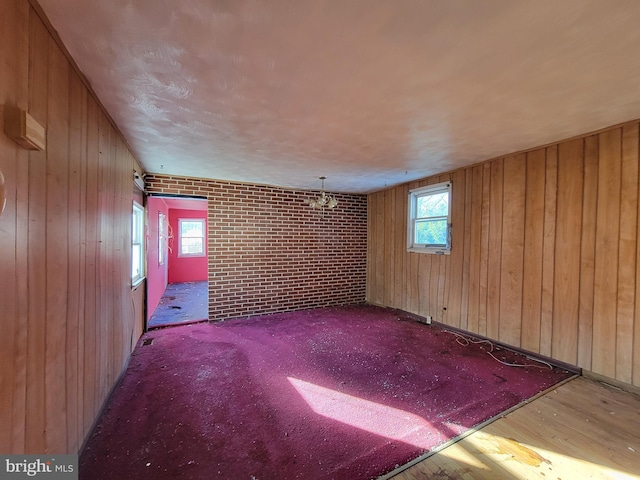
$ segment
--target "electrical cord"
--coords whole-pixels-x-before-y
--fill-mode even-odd
[[[485,343],[490,346],[490,350],[485,353],[489,354],[496,361],[506,366],[515,367],[530,367],[545,368],[541,365],[529,364],[518,364],[506,362],[497,358],[493,353],[495,345],[490,341],[486,339],[481,339],[477,340],[455,332],[447,330],[443,330],[446,332],[456,336],[456,342],[463,346],[467,346],[471,344],[480,344]],[[548,362],[529,356],[525,355],[526,358],[532,361],[540,363],[552,370],[553,366]]]

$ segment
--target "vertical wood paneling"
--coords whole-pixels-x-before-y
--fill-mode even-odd
[[[489,249],[490,213],[491,164],[487,162],[483,164],[483,174],[481,220],[480,251],[479,294],[480,304],[478,310],[478,333],[483,336],[487,335],[488,270]]]
[[[481,247],[482,207],[483,179],[483,165],[477,165],[471,169],[472,182],[471,191],[471,217],[469,273],[469,296],[468,319],[467,328],[471,331],[478,332],[478,322],[480,303],[480,281]]]
[[[368,221],[367,226],[367,249],[366,272],[366,283],[367,281],[365,298],[368,303],[375,303],[373,300],[373,291],[374,287],[378,287],[375,277],[374,272],[377,268],[377,264],[374,260],[374,247],[380,247],[379,242],[374,241],[374,227],[377,223],[372,221]],[[376,211],[376,204],[377,195],[373,194],[367,196],[367,219],[373,219]]]
[[[0,304],[2,308],[0,315],[0,326],[2,333],[0,340],[0,426],[0,451],[7,453],[19,453],[24,448],[25,438],[24,419],[26,414],[27,338],[28,315],[27,272],[16,267],[26,265],[28,225],[23,220],[28,210],[28,193],[20,187],[20,182],[28,180],[28,152],[15,148],[15,144],[8,138],[0,133],[0,168],[5,178],[6,197],[7,205],[0,221],[0,250],[2,257],[0,264]],[[0,75],[0,132],[4,132],[4,108],[8,106],[27,108],[28,92],[22,80],[28,76],[28,5],[3,2],[0,6],[0,45],[10,45],[12,49],[5,49],[0,55],[0,71],[17,72],[16,76]],[[3,317],[16,320],[12,322],[2,321]]]
[[[406,245],[407,213],[407,191],[406,186],[403,188],[397,188],[392,191],[395,195],[395,208],[394,215],[395,219],[394,242],[394,255],[395,263],[398,264],[394,281],[393,300],[392,304],[395,308],[406,309],[404,290],[406,283],[406,273],[404,257],[405,257]]]
[[[503,222],[503,159],[498,159],[491,162],[490,204],[489,245],[488,259],[487,324],[487,336],[498,339],[499,335],[499,329],[500,315],[501,253]]]
[[[472,180],[471,169],[466,169],[464,198],[460,195],[456,197],[452,197],[452,202],[463,202],[464,208],[464,224],[462,228],[459,226],[454,228],[452,224],[452,235],[456,235],[461,231],[464,237],[463,254],[462,285],[460,313],[460,328],[468,329],[469,290],[470,278],[470,260],[471,244],[470,240],[471,224],[471,211],[470,204],[472,196]],[[451,253],[455,255],[456,251]]]
[[[540,353],[546,356],[551,356],[552,339],[554,278],[556,225],[557,185],[557,169],[558,147],[554,145],[546,149],[545,156],[546,169],[545,176],[545,205],[544,222],[543,243],[541,307],[540,338]]]
[[[582,367],[623,382],[640,385],[640,278],[638,167],[640,136],[640,123],[636,121],[595,134],[457,170],[446,176],[436,176],[396,188],[406,193],[406,189],[453,178],[452,200],[453,248],[447,259],[426,254],[406,253],[403,237],[391,234],[389,244],[382,235],[371,239],[372,251],[383,252],[394,247],[393,279],[369,276],[368,290],[393,290],[401,307],[421,315],[433,315],[437,319],[446,306],[443,322]],[[372,200],[380,196],[380,192],[369,195],[371,204],[370,229],[382,231],[392,225],[378,211]],[[395,204],[396,215],[407,214]],[[372,257],[371,271],[379,268]],[[406,223],[401,233],[406,236]],[[405,282],[398,290],[398,281]]]
[[[26,407],[28,324],[28,271],[24,268],[20,268],[16,273],[15,278],[17,313],[17,320],[13,346],[14,352],[14,396],[12,416],[13,427],[11,453],[20,453],[25,447],[25,424],[24,419],[28,413]],[[19,80],[29,77],[29,16],[30,6],[24,2],[15,4],[16,17],[12,20],[8,19],[17,35],[12,51],[16,56],[16,63],[13,71],[17,73],[15,80],[16,105],[23,108],[28,108],[28,83]],[[28,215],[28,192],[18,186],[28,183],[29,173],[28,152],[18,149],[15,156],[17,163],[15,187],[16,191],[16,206],[15,213],[16,225],[16,265],[23,266],[28,263],[28,246],[29,225],[22,220]]]
[[[68,312],[70,327],[67,333],[67,344],[73,346],[67,350],[67,396],[70,410],[75,413],[75,418],[71,418],[68,424],[69,430],[69,437],[72,441],[70,448],[79,449],[85,431],[83,407],[84,391],[83,378],[83,368],[85,353],[84,335],[85,296],[80,294],[87,279],[85,275],[86,247],[86,232],[83,226],[87,224],[86,207],[86,165],[85,158],[87,150],[87,92],[77,75],[70,75],[70,111],[69,158],[70,165],[69,188],[70,221],[68,254],[70,259],[69,265]]]
[[[435,321],[438,317],[438,313],[439,307],[437,303],[438,299],[439,274],[440,260],[439,256],[433,255],[420,255],[425,258],[420,260],[421,263],[426,264],[426,269],[428,277],[426,281],[428,286],[424,291],[426,302],[426,308],[423,315],[431,315]],[[440,182],[440,179],[436,177],[431,177],[421,185],[435,184]]]
[[[582,228],[580,269],[580,295],[578,337],[578,366],[590,370],[591,366],[593,315],[593,296],[596,224],[597,188],[598,162],[598,136],[589,136],[584,139],[584,172]]]
[[[469,257],[469,306],[467,328],[473,332],[478,332],[478,318],[480,303],[480,240],[482,225],[482,165],[477,165],[471,169],[471,201],[470,205],[471,211],[471,231]]]
[[[592,368],[594,372],[614,379],[616,375],[617,307],[616,303],[618,286],[618,258],[619,246],[621,166],[621,128],[600,133],[598,190],[595,269],[594,274],[594,324]]]
[[[376,201],[374,214],[376,219],[375,228],[373,233],[376,247],[374,249],[375,263],[376,267],[374,271],[375,279],[377,287],[373,293],[373,303],[382,305],[384,297],[384,256],[385,252],[384,247],[384,230],[386,224],[384,214],[384,203],[385,193],[381,192],[374,197]],[[417,299],[417,294],[412,297]]]
[[[579,304],[579,287],[580,259],[582,208],[583,158],[584,152],[582,139],[561,143],[558,149],[558,187],[556,215],[556,234],[553,320],[552,333],[552,356],[568,363],[575,364],[577,360],[578,318]]]
[[[526,158],[524,154],[505,158],[504,163],[504,174],[503,223],[510,226],[502,231],[502,253],[501,268],[499,340],[520,347],[522,304],[524,248],[524,226],[525,186]]]
[[[25,448],[27,452],[45,452],[45,359],[46,313],[46,276],[42,267],[46,264],[46,256],[41,241],[46,238],[46,152],[29,152],[29,179],[28,183],[29,201],[28,221],[29,225],[28,252],[28,290],[29,298],[27,360],[27,394],[26,441]],[[30,15],[30,29],[29,110],[32,116],[41,124],[46,125],[47,117],[49,35],[41,21],[36,16]]]
[[[98,197],[99,113],[99,107],[93,98],[89,97],[87,103],[87,146],[86,169],[86,219],[85,230],[86,234],[85,261],[85,279],[98,279],[98,249],[99,241],[98,226],[99,218]],[[97,349],[99,342],[97,323],[100,314],[98,300],[98,289],[88,289],[85,293],[85,330],[84,335],[85,351],[83,365],[83,392],[84,396],[83,411],[84,428],[90,428],[94,413],[99,407],[98,382],[94,381],[99,377]]]
[[[622,130],[622,153],[621,176],[619,257],[617,301],[616,380],[628,383],[632,383],[633,335],[635,305],[636,243],[638,208],[638,124],[624,126]]]
[[[464,250],[464,236],[461,231],[456,235],[452,235],[452,250],[448,289],[448,297],[446,300],[447,313],[444,319],[444,322],[455,327],[460,327],[461,317],[463,270]],[[452,177],[452,196],[456,197],[460,195],[464,197],[466,184],[465,179],[465,170],[457,170]],[[464,201],[453,202],[451,218],[452,224],[459,225],[464,222]]]
[[[418,280],[417,284],[418,288],[418,315],[427,316],[433,314],[430,310],[431,281],[431,258],[424,255],[417,256],[418,274]]]
[[[137,166],[134,159],[37,14],[25,0],[10,0],[0,5],[1,28],[0,36],[0,95],[7,103],[27,110],[47,131],[47,148],[44,152],[26,151],[0,134],[0,165],[9,186],[7,208],[0,220],[0,248],[3,253],[0,281],[0,301],[2,305],[0,348],[2,364],[0,387],[0,450],[7,453],[75,453],[83,442],[116,378],[123,369],[143,326],[142,296],[140,292],[132,293],[129,279],[132,170]],[[99,169],[99,150],[102,146],[111,153]],[[103,145],[99,145],[98,134],[101,129],[111,131]],[[107,353],[102,359],[107,368],[99,368],[95,351]],[[105,203],[98,200],[111,198]]]
[[[47,121],[48,129],[46,164],[46,261],[45,265],[46,279],[46,337],[45,356],[46,360],[45,377],[46,407],[46,451],[54,453],[59,445],[67,445],[66,410],[66,337],[68,264],[69,260],[67,247],[68,239],[68,127],[68,80],[69,66],[67,60],[54,42],[49,40],[49,89],[52,94],[48,97],[48,114]]]
[[[523,291],[522,332],[521,344],[522,348],[532,351],[539,351],[540,345],[540,331],[543,253],[544,213],[545,185],[545,149],[540,149],[527,153],[525,224],[524,270],[525,287]]]
[[[0,251],[4,253],[0,266],[0,275],[5,278],[16,270],[16,266],[17,208],[13,207],[17,194],[16,186],[5,181],[8,207],[2,219],[4,223],[0,229]],[[16,9],[8,4],[0,4],[0,43],[11,44],[17,40],[18,33],[15,26]],[[0,168],[6,178],[17,177],[17,153],[6,136],[1,136],[0,141]],[[10,388],[15,382],[13,368],[3,368],[0,372],[0,412],[13,412],[14,395]],[[12,344],[17,327],[17,322],[2,326],[6,328],[0,338],[0,364],[8,366],[13,364],[13,348]],[[4,279],[0,289],[0,305],[4,306],[2,315],[8,315],[14,318],[18,319],[18,306],[12,300],[17,294],[16,286],[8,284]],[[12,442],[13,420],[12,415],[0,415],[0,430],[8,433],[0,437],[0,451],[11,452],[12,448]],[[0,77],[0,93],[3,97],[15,88],[14,78],[6,77]],[[0,57],[0,69],[11,69],[16,68],[16,59],[18,52],[10,56],[8,51],[6,56]],[[4,104],[0,112],[0,126],[4,132]]]
[[[446,307],[445,302],[446,295],[445,294],[445,289],[447,285],[447,277],[450,266],[450,255],[438,255],[434,257],[438,260],[438,278],[434,280],[437,282],[437,291],[436,304],[434,308],[435,312],[434,319],[442,324]],[[442,175],[438,180],[439,183],[447,182],[451,181],[451,175]]]
[[[407,287],[408,293],[408,303],[409,311],[418,313],[425,314],[426,306],[424,301],[421,302],[424,296],[423,291],[425,279],[424,272],[424,268],[421,268],[421,261],[426,262],[420,258],[420,256],[413,253],[407,253],[409,260],[409,279]],[[408,191],[418,187],[418,184],[408,184]],[[428,283],[425,287],[428,288]]]
[[[395,262],[394,264],[395,250],[394,239],[397,226],[396,218],[394,214],[395,208],[395,193],[390,190],[385,191],[384,200],[385,204],[384,209],[384,215],[387,220],[386,222],[391,228],[384,228],[384,243],[390,247],[385,253],[384,258],[384,277],[391,280],[395,285]],[[392,295],[394,291],[393,289],[385,289],[383,296],[383,304],[388,305],[393,304],[393,299]]]
[[[68,190],[67,201],[69,213],[67,252],[68,263],[67,314],[66,345],[66,387],[67,407],[70,413],[67,423],[67,436],[71,448],[77,449],[78,431],[78,424],[81,419],[78,406],[81,400],[78,382],[78,369],[80,365],[79,352],[82,348],[79,342],[80,316],[80,299],[78,294],[80,290],[80,263],[81,259],[80,224],[81,214],[80,179],[83,154],[82,126],[83,122],[82,111],[82,92],[84,88],[79,78],[74,75],[69,75],[69,112],[68,157],[69,168],[68,175]]]
[[[640,248],[636,243],[636,265],[635,288],[635,309],[633,333],[633,347],[632,370],[632,383],[635,385],[640,385]],[[640,220],[638,221],[636,238],[640,240]],[[640,202],[638,208],[640,215]]]

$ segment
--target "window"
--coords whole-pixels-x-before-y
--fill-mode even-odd
[[[450,237],[451,233],[450,208],[451,182],[446,182],[410,190],[408,201],[408,235],[407,250],[413,252],[443,254],[449,254],[451,246]]]
[[[165,249],[167,237],[166,216],[163,212],[159,212],[158,221],[158,265],[164,265]]]
[[[204,219],[179,219],[179,249],[178,256],[205,256],[205,223]]]
[[[144,210],[141,205],[134,201],[133,203],[132,220],[132,271],[131,273],[132,285],[135,286],[141,282],[144,278],[144,268],[145,264],[144,251]]]

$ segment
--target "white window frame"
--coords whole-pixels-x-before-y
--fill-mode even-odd
[[[160,266],[164,265],[165,261],[165,248],[167,244],[166,240],[167,234],[167,227],[166,216],[163,212],[159,212],[158,219],[158,265]]]
[[[451,206],[452,202],[451,185],[451,181],[435,184],[410,190],[408,197],[407,247],[407,251],[410,252],[436,254],[450,254],[451,248]],[[415,228],[417,217],[417,202],[419,198],[436,194],[440,194],[445,192],[449,195],[448,209],[446,218],[447,224],[447,237],[446,244],[421,244],[415,243]],[[443,217],[422,217],[425,218],[445,218]]]
[[[133,200],[132,215],[131,253],[131,274],[132,288],[138,285],[145,279],[145,212],[144,207],[137,202]],[[133,253],[135,249],[139,249],[139,252],[137,264],[134,264],[136,257]]]
[[[206,244],[206,222],[204,218],[178,218],[178,257],[205,257],[207,245]],[[202,238],[202,252],[196,253],[184,253],[182,250],[182,243],[183,233],[182,226],[183,222],[198,222],[202,223],[203,230],[203,237],[186,237],[189,238]]]

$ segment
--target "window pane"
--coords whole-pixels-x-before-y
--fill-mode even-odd
[[[184,236],[181,240],[181,250],[182,254],[200,254],[204,253],[203,246],[203,238],[184,238]]]
[[[141,235],[140,230],[141,216],[141,212],[134,206],[132,221],[132,241],[138,243],[140,242]]]
[[[205,219],[179,219],[179,255],[205,256]]]
[[[141,270],[142,260],[142,249],[140,244],[132,244],[132,279],[140,278],[142,274]]]
[[[158,264],[163,266],[164,262],[164,253],[166,242],[166,229],[165,225],[166,217],[162,212],[159,212],[158,221]]]
[[[432,245],[446,245],[447,237],[447,219],[439,219],[437,220],[417,220],[415,224],[415,244]]]
[[[448,216],[448,210],[449,196],[448,192],[445,192],[417,197],[417,217],[419,218],[439,216]]]
[[[198,237],[203,238],[203,221],[184,221],[184,219],[181,223],[181,233],[183,237]]]
[[[135,284],[144,277],[145,258],[144,249],[144,221],[145,219],[143,207],[134,201],[133,203],[132,216],[132,226],[131,237],[132,241],[131,250],[131,276],[132,284]]]

